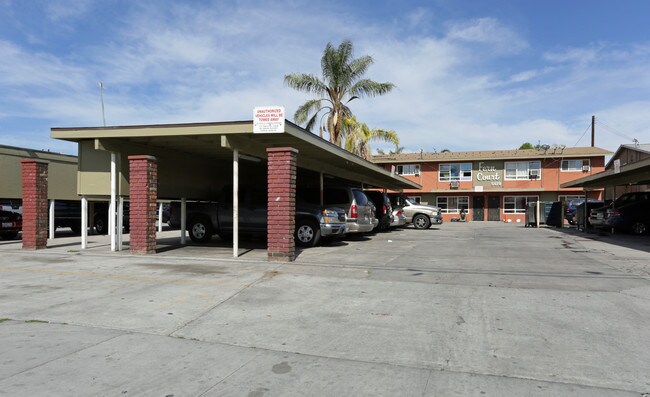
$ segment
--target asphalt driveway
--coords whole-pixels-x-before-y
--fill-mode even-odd
[[[525,228],[516,224],[478,223],[448,223],[425,231],[406,229],[346,240],[302,251],[295,263],[268,263],[254,251],[235,261],[224,255],[211,255],[208,248],[172,249],[153,256],[132,256],[125,253],[111,254],[98,249],[81,252],[74,244],[58,241],[43,251],[21,251],[18,243],[0,243],[0,395],[277,396],[307,395],[430,396],[465,395],[519,396],[528,395],[640,396],[650,391],[650,239],[639,239],[630,244],[612,244],[612,239],[588,238],[574,231]]]

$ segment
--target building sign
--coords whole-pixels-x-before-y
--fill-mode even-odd
[[[263,106],[254,108],[253,123],[253,133],[281,133],[285,131],[285,111],[284,107],[278,106]]]
[[[484,161],[478,162],[478,166],[474,174],[474,183],[475,187],[477,186],[486,187],[490,186],[497,187],[502,187],[503,183],[503,175],[502,162],[494,161]]]

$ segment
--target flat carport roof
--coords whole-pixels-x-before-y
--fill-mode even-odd
[[[562,184],[561,188],[568,188],[581,187],[585,189],[596,188],[601,188],[607,186],[650,184],[650,158],[624,165],[620,167],[620,172],[615,172],[614,168],[609,169],[599,173]]]
[[[225,160],[232,158],[232,150],[236,149],[241,153],[263,159],[267,158],[266,149],[276,147],[291,147],[298,150],[298,167],[339,177],[364,184],[369,187],[385,188],[390,190],[421,189],[420,185],[393,173],[345,150],[286,120],[285,131],[281,133],[253,134],[253,120],[247,121],[200,123],[68,128],[51,128],[51,138],[77,142],[94,140],[96,148],[109,150],[117,144],[129,146],[148,154],[163,153],[181,155],[192,155]]]

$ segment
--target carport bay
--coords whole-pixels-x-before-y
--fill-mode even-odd
[[[128,162],[129,156],[147,156],[146,160],[155,163],[155,180],[144,181],[146,191],[150,185],[156,184],[155,198],[159,200],[214,200],[225,186],[233,185],[233,256],[238,254],[238,233],[239,183],[262,184],[267,182],[269,176],[274,178],[273,183],[267,183],[269,205],[279,202],[279,197],[286,197],[288,213],[294,214],[296,183],[322,187],[325,179],[345,177],[347,183],[397,190],[419,186],[342,149],[287,121],[283,133],[253,134],[253,121],[236,122],[81,128],[53,128],[51,134],[53,138],[77,142],[79,146],[78,194],[85,200],[99,197],[116,203],[110,217],[117,226],[121,217],[116,216],[124,200],[130,198],[134,181],[141,181],[139,177],[132,180]],[[272,239],[280,242],[276,247],[269,243],[269,257],[275,248],[288,260],[293,260],[294,247],[285,247],[286,229],[284,237]],[[120,250],[121,230],[119,226],[111,241],[114,250]],[[132,219],[132,229],[139,222],[150,222],[151,220]],[[274,166],[270,165],[269,153],[278,158]],[[181,243],[185,243],[185,231],[181,230]],[[274,232],[269,231],[267,240],[271,242]],[[278,170],[287,172],[278,180]],[[82,248],[86,231],[82,227]],[[293,214],[287,223],[293,225]]]

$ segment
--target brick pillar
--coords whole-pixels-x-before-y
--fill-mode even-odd
[[[37,159],[21,159],[22,177],[22,203],[23,207],[22,222],[22,248],[31,250],[47,248],[48,229],[49,225],[48,218],[49,213],[48,206],[48,161]]]
[[[128,156],[130,169],[130,250],[132,254],[152,254],[156,252],[156,227],[155,227],[157,207],[157,189],[158,185],[157,164],[157,158],[144,155]]]
[[[295,219],[296,173],[298,150],[290,147],[268,148],[268,233],[267,237],[268,245],[267,250],[269,261],[293,261],[295,257],[295,243],[294,239]]]

